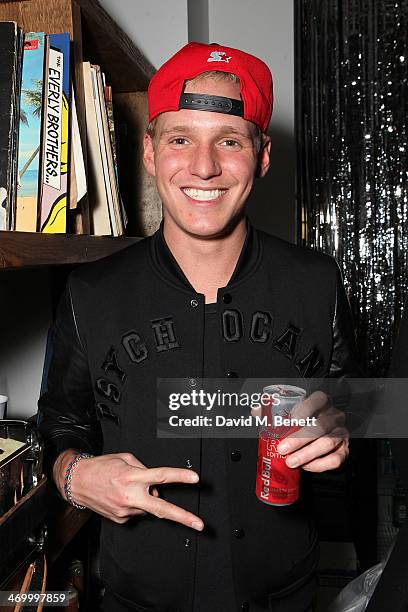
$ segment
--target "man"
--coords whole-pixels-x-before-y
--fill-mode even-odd
[[[267,505],[255,498],[257,440],[156,439],[156,378],[186,378],[186,388],[193,388],[198,378],[343,376],[355,372],[354,341],[349,309],[337,267],[331,258],[286,243],[251,228],[245,217],[245,207],[255,177],[264,177],[269,167],[271,141],[266,134],[272,110],[272,79],[268,67],[256,57],[228,47],[190,43],[169,60],[153,77],[148,92],[150,125],[144,139],[144,164],[155,179],[163,202],[164,221],[158,233],[113,256],[73,272],[55,323],[55,345],[46,392],[40,400],[40,424],[48,449],[54,480],[61,495],[102,515],[101,553],[102,577],[106,586],[104,610],[211,611],[310,610],[314,589],[314,573],[317,561],[316,532],[303,501],[283,509]],[[347,439],[340,433],[315,439],[287,440],[280,450],[288,456],[288,465],[318,472],[339,467],[347,455]],[[78,460],[81,450],[98,456]],[[98,425],[102,434],[102,448],[98,436]]]

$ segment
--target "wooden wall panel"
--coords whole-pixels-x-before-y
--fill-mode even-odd
[[[73,35],[72,0],[67,0],[28,0],[30,1],[8,2],[0,3],[0,20],[10,20],[15,21],[26,31],[43,31],[46,33],[51,33],[70,32],[71,36]]]
[[[148,175],[144,168],[142,156],[143,150],[143,137],[148,120],[147,109],[147,92],[114,93],[114,111],[116,110],[118,118],[126,123],[127,129],[127,159],[124,160],[122,151],[122,165],[126,160],[127,179],[126,183],[127,189],[123,195],[126,202],[129,216],[131,235],[138,236],[150,235],[156,231],[160,224],[162,217],[162,204],[153,178]]]

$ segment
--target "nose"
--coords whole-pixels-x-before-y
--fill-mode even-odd
[[[208,179],[221,174],[221,165],[216,151],[211,144],[202,144],[195,147],[190,162],[190,173],[203,179]]]

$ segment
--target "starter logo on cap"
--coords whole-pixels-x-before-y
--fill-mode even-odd
[[[229,63],[229,62],[231,58],[230,56],[229,58],[225,52],[215,51],[214,51],[210,53],[210,57],[208,58],[207,62],[222,62]]]

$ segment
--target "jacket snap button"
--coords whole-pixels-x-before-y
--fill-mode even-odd
[[[238,539],[242,539],[245,535],[245,533],[243,529],[241,528],[234,530],[234,536]]]
[[[190,538],[186,538],[184,542],[185,547],[188,548],[189,548],[191,544],[191,540]]]
[[[191,299],[190,303],[191,307],[195,308],[198,307],[199,304],[197,300],[195,299]]]
[[[192,468],[193,466],[193,465],[190,459],[187,459],[185,463],[187,468]]]
[[[235,462],[236,462],[240,461],[242,456],[240,451],[236,450],[235,450],[231,452],[231,460]]]
[[[238,378],[238,374],[236,372],[232,371],[228,371],[227,373],[227,377],[230,378]]]
[[[230,304],[232,302],[232,298],[231,294],[227,293],[225,293],[222,299],[225,304]]]
[[[197,380],[194,378],[190,378],[189,380],[189,384],[192,388],[193,387],[197,385]]]
[[[242,612],[248,612],[250,609],[249,603],[248,602],[244,602],[241,604],[241,608]]]

